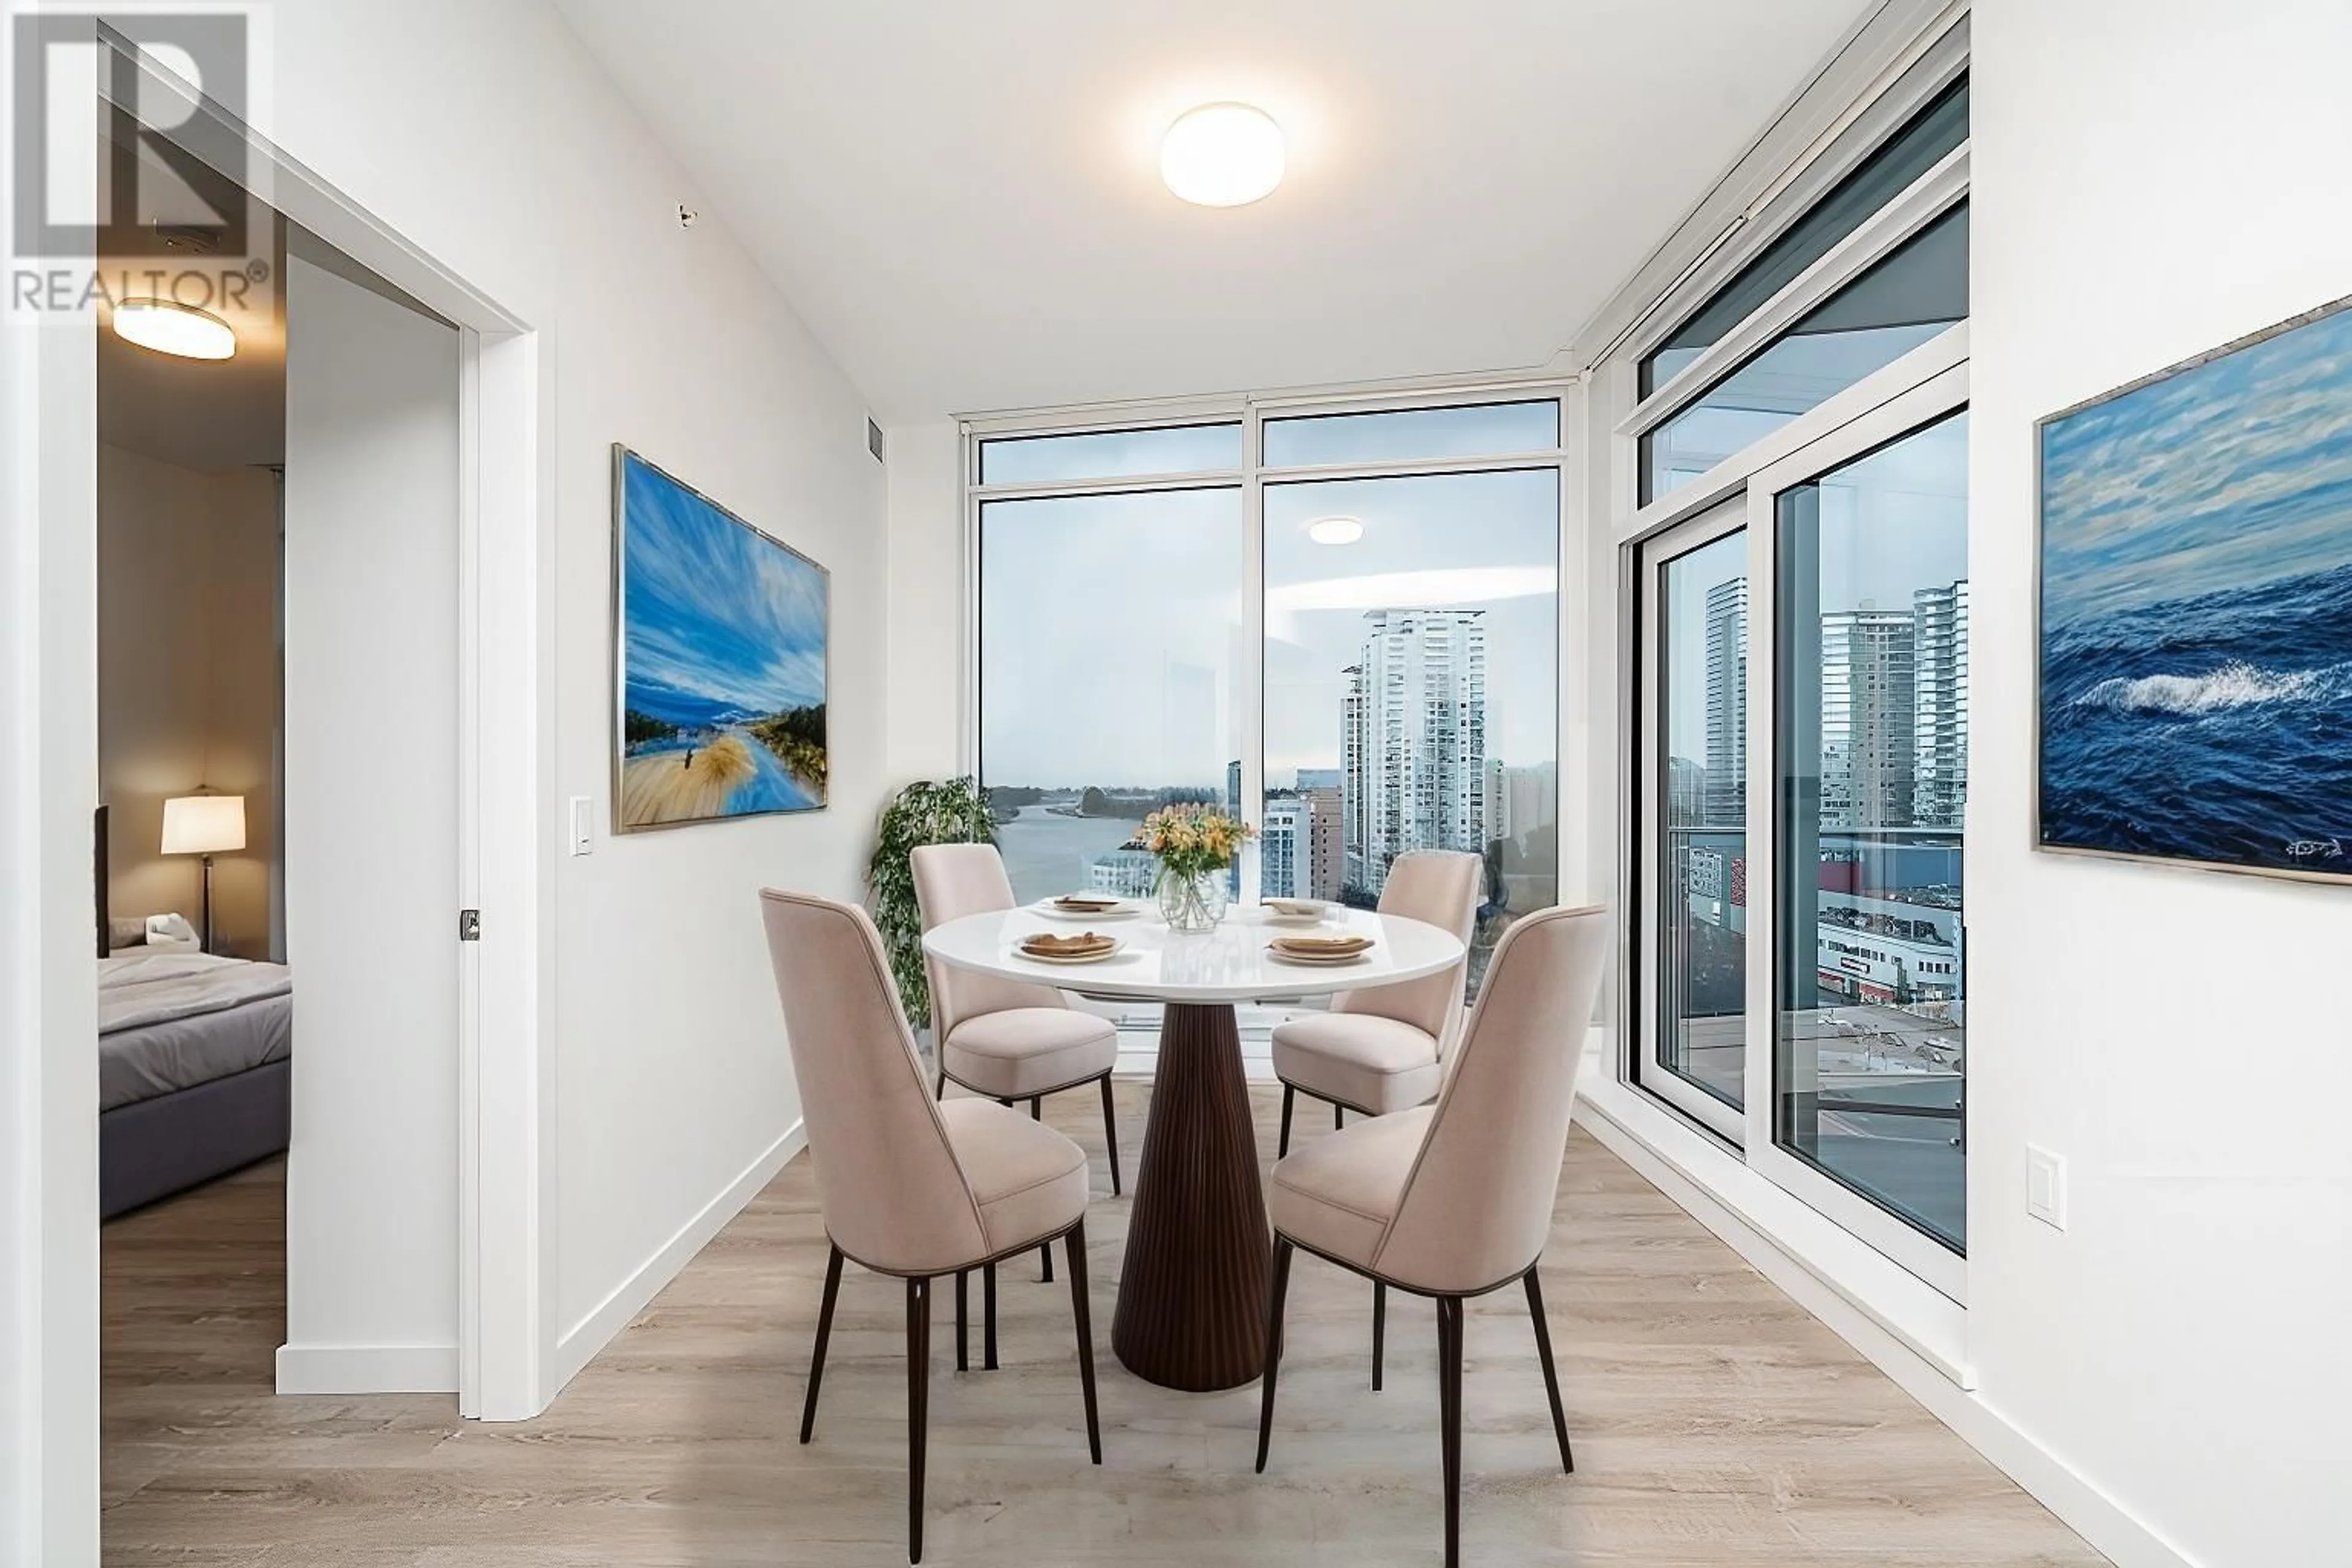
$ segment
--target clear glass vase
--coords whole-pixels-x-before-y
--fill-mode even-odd
[[[1213,931],[1223,918],[1229,900],[1226,869],[1221,868],[1189,878],[1163,868],[1157,885],[1160,911],[1172,931],[1198,933]]]

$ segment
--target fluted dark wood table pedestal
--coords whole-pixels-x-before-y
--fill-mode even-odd
[[[1155,1087],[1133,1199],[1112,1333],[1113,1349],[1123,1365],[1150,1383],[1187,1391],[1217,1391],[1249,1384],[1264,1371],[1271,1243],[1233,1005],[1258,998],[1331,994],[1420,978],[1458,964],[1465,946],[1453,933],[1408,918],[1329,907],[1322,911],[1318,929],[1351,931],[1371,939],[1370,950],[1349,964],[1308,967],[1281,961],[1265,910],[1236,910],[1211,932],[1176,933],[1129,904],[1119,912],[1123,947],[1081,971],[1025,956],[1022,945],[1053,916],[1044,906],[979,912],[935,925],[922,936],[926,956],[959,969],[1096,995],[1158,1001],[1165,1007]]]
[[[1112,1334],[1114,1352],[1127,1368],[1150,1383],[1186,1391],[1219,1391],[1255,1382],[1264,1370],[1267,1287],[1271,1244],[1234,1007],[1229,1004],[1191,1004],[1167,1003],[1139,1173],[1137,1176]]]

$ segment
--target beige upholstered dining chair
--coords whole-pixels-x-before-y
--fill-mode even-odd
[[[1302,1249],[1376,1281],[1376,1314],[1388,1286],[1437,1300],[1446,1564],[1459,1561],[1464,1300],[1518,1282],[1524,1286],[1564,1471],[1573,1471],[1572,1457],[1538,1280],[1540,1255],[1552,1221],[1580,1059],[1609,950],[1607,911],[1592,909],[1540,910],[1516,922],[1498,945],[1475,1010],[1434,1105],[1383,1116],[1313,1142],[1273,1167],[1268,1204],[1275,1238],[1256,1468],[1263,1473],[1268,1455],[1287,1281],[1295,1250]]]
[[[974,1268],[984,1271],[987,1366],[995,1366],[994,1266],[999,1260],[1060,1238],[1066,1246],[1088,1442],[1094,1463],[1101,1462],[1085,1255],[1084,1215],[1090,1191],[1085,1151],[1069,1139],[988,1100],[938,1102],[926,1092],[919,1058],[893,988],[880,937],[864,910],[829,899],[763,890],[763,914],[830,1250],[799,1440],[810,1442],[844,1259],[906,1279],[909,1427],[909,1561],[921,1560],[932,1280],[951,1273],[956,1277],[958,1367],[966,1367],[966,1280]]]
[[[927,958],[939,1064],[934,1097],[942,1097],[949,1081],[1008,1105],[1026,1099],[1033,1121],[1041,1119],[1043,1096],[1099,1082],[1113,1195],[1122,1192],[1111,1078],[1118,1058],[1117,1028],[1111,1022],[1072,1007],[1059,990],[962,971]],[[911,867],[924,930],[966,916],[1013,909],[1016,901],[999,852],[988,844],[920,846],[912,851]],[[1044,1254],[1044,1279],[1053,1279],[1051,1253]]]
[[[1379,1117],[1422,1104],[1438,1093],[1445,1060],[1460,1025],[1467,959],[1436,975],[1339,995],[1327,1012],[1286,1021],[1273,1030],[1272,1057],[1276,1075],[1284,1087],[1277,1156],[1288,1153],[1295,1097],[1301,1092],[1333,1105],[1335,1128],[1343,1125],[1347,1109]],[[1397,858],[1391,868],[1379,901],[1380,912],[1415,919],[1454,933],[1467,948],[1483,889],[1484,860],[1475,853],[1412,852]]]

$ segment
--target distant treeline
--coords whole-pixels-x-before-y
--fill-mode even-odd
[[[1041,803],[1046,792],[1034,786],[992,786],[986,792],[992,820],[1000,825],[1013,821],[1023,807]]]
[[[1171,804],[1218,804],[1221,798],[1215,791],[1204,788],[1166,787],[1154,791],[1130,790],[1106,790],[1097,786],[1086,786],[1074,805],[1055,808],[1069,816],[1139,821],[1154,810]],[[1052,791],[1037,786],[997,785],[986,790],[992,818],[1000,824],[1013,820],[1023,807],[1042,804],[1050,795],[1068,795],[1067,789]]]
[[[821,703],[782,710],[746,725],[748,731],[776,756],[787,769],[822,792],[827,781],[826,707]]]
[[[629,745],[675,739],[680,731],[677,725],[631,708],[624,712],[624,740]]]
[[[1096,786],[1087,786],[1080,795],[1077,816],[1140,821],[1153,811],[1171,805],[1187,804],[1201,805],[1218,804],[1221,798],[1215,791],[1203,788],[1170,787],[1152,792],[1107,792]]]

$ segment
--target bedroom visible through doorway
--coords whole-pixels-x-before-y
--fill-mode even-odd
[[[268,213],[270,288],[256,309],[220,310],[234,352],[203,359],[145,345],[107,316],[99,322],[97,429],[99,828],[92,884],[99,981],[102,1472],[110,1508],[135,1495],[158,1448],[187,1436],[147,1425],[140,1391],[160,1376],[212,1381],[228,1394],[429,1391],[454,1415],[458,1381],[459,692],[459,334],[451,323],[302,228]],[[110,239],[117,254],[167,256],[204,242],[188,227],[151,224]]]

